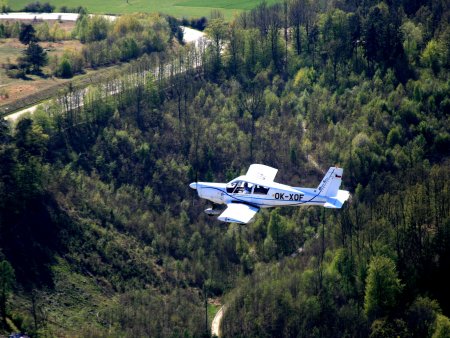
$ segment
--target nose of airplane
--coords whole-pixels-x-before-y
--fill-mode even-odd
[[[198,183],[194,182],[189,185],[191,187],[189,188],[196,189],[197,189],[197,184]]]

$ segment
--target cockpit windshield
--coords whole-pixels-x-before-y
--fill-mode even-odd
[[[233,193],[234,190],[236,186],[236,182],[230,182],[232,183],[228,183],[226,187],[227,194],[228,193]]]
[[[239,194],[251,194],[254,186],[254,184],[243,181],[236,181],[238,182],[233,182],[228,184],[226,189],[228,193]]]

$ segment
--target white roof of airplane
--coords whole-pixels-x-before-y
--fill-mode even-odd
[[[229,184],[232,183],[239,181],[244,181],[253,184],[258,185],[269,188],[274,188],[279,189],[286,190],[298,193],[300,190],[297,189],[288,185],[282,184],[272,181],[268,181],[259,179],[245,175],[243,175],[236,178],[229,182]]]

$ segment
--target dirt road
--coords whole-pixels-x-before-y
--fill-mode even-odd
[[[212,336],[215,336],[220,337],[220,324],[223,316],[224,310],[224,306],[222,306],[216,314],[212,322],[211,328],[211,332]]]

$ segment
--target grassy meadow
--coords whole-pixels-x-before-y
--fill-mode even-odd
[[[10,104],[25,97],[43,90],[47,89],[66,82],[69,80],[50,77],[40,77],[36,75],[28,75],[27,80],[11,78],[6,75],[6,70],[0,67],[0,107]],[[15,63],[22,54],[24,47],[17,39],[2,39],[0,42],[0,65],[11,62]],[[61,58],[65,50],[70,50],[80,48],[80,42],[75,40],[70,40],[59,42],[44,42],[40,44],[47,50],[49,57],[56,55]],[[49,65],[43,68],[43,72],[49,72]]]
[[[262,0],[168,0],[164,1],[158,0],[89,0],[85,1],[73,0],[49,0],[48,2],[55,6],[57,12],[61,6],[74,7],[81,5],[87,8],[89,12],[103,14],[117,14],[139,12],[159,12],[171,15],[177,17],[194,17],[209,16],[212,10],[221,10],[228,20],[236,13],[253,8],[259,4]],[[13,10],[20,10],[32,0],[16,0],[8,2]],[[274,3],[280,0],[267,0],[268,5]]]

